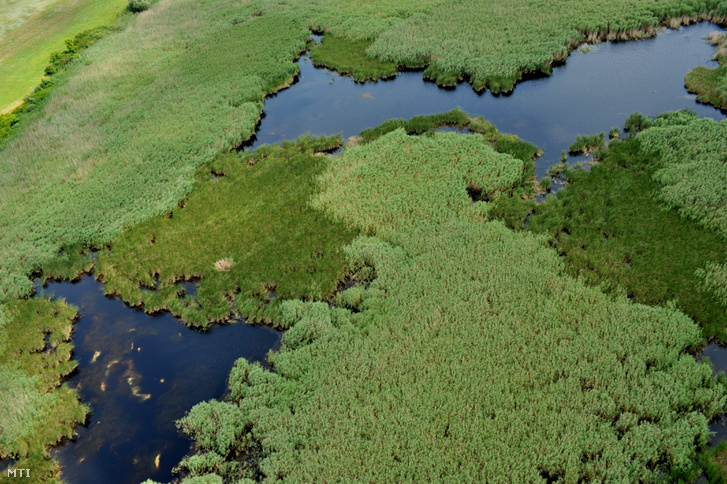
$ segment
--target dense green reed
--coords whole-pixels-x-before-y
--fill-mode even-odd
[[[48,447],[57,443],[63,438],[72,438],[75,434],[74,426],[84,421],[89,410],[79,402],[76,392],[61,384],[61,380],[77,366],[76,362],[71,360],[72,346],[70,340],[73,322],[77,315],[76,310],[62,302],[52,302],[46,299],[15,300],[0,306],[0,457],[11,456],[16,462],[15,467],[19,469],[31,469],[33,482],[56,482],[60,468],[57,462],[49,458]]]
[[[367,40],[356,40],[330,35],[325,35],[320,43],[311,48],[310,53],[311,59],[315,66],[329,68],[345,75],[351,75],[356,81],[361,82],[393,77],[397,74],[397,65],[392,62],[382,62],[366,54],[366,49],[370,46],[371,42]]]
[[[723,34],[711,35],[711,43],[718,48],[715,58],[719,63],[719,67],[715,68],[709,68],[702,66],[697,66],[685,76],[685,84],[689,92],[697,94],[697,100],[701,102],[711,104],[721,109],[727,109],[727,37]]]
[[[670,301],[701,325],[707,338],[717,337],[723,341],[727,340],[727,305],[719,304],[708,291],[698,289],[702,284],[697,272],[707,265],[727,262],[725,239],[715,232],[681,216],[676,209],[665,209],[662,202],[653,196],[660,189],[653,177],[660,161],[657,155],[643,151],[639,138],[630,138],[623,141],[613,140],[600,163],[589,170],[571,169],[565,175],[568,186],[558,191],[558,195],[533,208],[528,227],[530,231],[549,234],[552,238],[552,244],[562,257],[567,271],[592,285],[602,284],[610,292],[623,292],[636,301],[652,305],[665,305]]]
[[[81,244],[101,246],[125,228],[171,208],[191,190],[195,168],[213,159],[221,150],[238,144],[253,133],[264,95],[290,82],[298,69],[291,61],[304,46],[309,33],[304,23],[287,15],[253,16],[254,11],[224,2],[163,1],[131,20],[123,32],[101,39],[95,47],[80,54],[45,104],[14,138],[0,148],[0,274],[0,293],[5,299],[31,290],[27,275],[55,257],[61,247]]]
[[[279,298],[267,304],[271,290],[281,299],[329,299],[346,274],[343,246],[349,243],[355,234],[308,206],[316,187],[315,178],[327,165],[327,157],[315,153],[341,146],[340,137],[314,139],[305,137],[294,143],[260,148],[244,156],[233,153],[220,155],[211,165],[199,170],[196,176],[196,187],[180,205],[165,215],[159,215],[116,238],[111,250],[99,254],[96,274],[105,281],[107,294],[117,293],[131,305],[141,305],[149,312],[168,309],[191,325],[206,327],[210,322],[228,319],[231,312],[230,301],[234,301],[235,312],[251,322],[277,320]],[[187,295],[176,282],[182,280],[199,280],[197,295]],[[220,267],[225,259],[230,267]]]
[[[605,133],[599,133],[601,134],[585,135],[578,135],[575,141],[569,146],[568,152],[572,154],[582,154],[586,155],[596,150],[604,149],[605,145]]]
[[[358,284],[338,294],[334,308],[324,303],[284,302],[282,310],[288,329],[280,352],[269,355],[275,373],[240,359],[231,372],[229,401],[198,404],[179,425],[195,439],[200,455],[182,465],[190,471],[188,483],[198,476],[210,482],[251,476],[252,469],[239,466],[245,456],[262,454],[258,467],[266,482],[404,482],[442,482],[651,481],[668,469],[676,475],[690,471],[696,447],[706,445],[709,418],[724,409],[724,388],[712,378],[710,365],[684,353],[702,341],[700,329],[678,310],[637,305],[621,295],[610,296],[563,273],[563,263],[541,236],[509,230],[500,221],[486,222],[492,202],[472,202],[467,189],[476,186],[496,200],[522,181],[523,161],[495,151],[482,137],[440,133],[429,136],[409,136],[399,128],[366,144],[344,150],[343,157],[333,159],[320,179],[321,189],[313,204],[353,228],[370,233],[355,240],[346,250]]]

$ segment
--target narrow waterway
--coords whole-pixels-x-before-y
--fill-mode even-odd
[[[684,75],[696,65],[717,65],[709,60],[715,51],[703,38],[718,27],[705,23],[665,32],[650,40],[595,45],[590,53],[573,52],[565,65],[555,69],[552,76],[519,83],[511,95],[476,94],[467,84],[446,90],[422,79],[421,72],[407,72],[390,81],[360,84],[327,70],[313,68],[307,55],[300,59],[301,75],[293,86],[266,100],[265,114],[252,147],[294,138],[306,133],[317,135],[341,133],[347,138],[391,118],[446,111],[458,106],[471,114],[480,115],[497,125],[500,131],[513,133],[543,148],[546,154],[536,162],[536,172],[540,177],[578,135],[609,130],[612,126],[622,126],[627,116],[636,110],[652,116],[669,110],[690,108],[703,117],[724,118],[718,110],[698,103],[683,87]],[[140,482],[149,477],[162,482],[172,480],[172,468],[190,450],[190,442],[178,433],[173,423],[199,401],[223,397],[227,375],[234,361],[241,356],[253,361],[263,361],[267,352],[280,341],[281,334],[271,329],[236,323],[214,328],[206,334],[189,329],[167,313],[153,317],[128,307],[120,300],[103,296],[103,285],[87,276],[77,283],[61,282],[48,284],[42,291],[64,299],[79,308],[81,314],[73,338],[79,369],[68,382],[93,409],[87,427],[78,427],[79,438],[52,451],[63,465],[63,479],[70,484]],[[719,369],[727,369],[727,353],[710,346],[706,352]]]
[[[300,79],[289,88],[266,100],[265,113],[253,146],[296,138],[308,132],[312,135],[343,134],[344,138],[357,135],[364,129],[377,126],[387,119],[448,111],[458,106],[472,115],[478,115],[495,124],[501,132],[512,133],[544,149],[545,153],[536,163],[536,176],[542,176],[548,167],[559,162],[561,152],[567,149],[577,135],[608,131],[615,126],[622,127],[629,114],[636,111],[652,116],[671,110],[691,109],[703,117],[722,119],[724,114],[713,107],[696,102],[696,96],[688,93],[684,86],[684,75],[697,65],[718,66],[711,58],[716,50],[703,38],[711,32],[722,29],[713,24],[700,23],[677,30],[666,30],[654,38],[637,41],[597,44],[588,53],[572,52],[565,64],[554,69],[552,75],[519,83],[511,94],[495,96],[488,92],[477,94],[466,82],[453,89],[443,89],[423,79],[421,72],[404,72],[391,80],[361,84],[326,69],[315,69],[307,56],[300,58]]]
[[[151,478],[164,482],[172,479],[172,469],[190,449],[190,441],[178,432],[174,422],[199,401],[224,397],[227,375],[236,359],[243,356],[249,360],[263,362],[268,351],[280,341],[281,333],[269,328],[237,323],[216,327],[206,333],[189,329],[169,313],[151,316],[129,307],[120,299],[103,296],[103,285],[86,275],[78,283],[54,282],[41,289],[45,294],[64,299],[79,309],[80,316],[73,333],[74,357],[79,367],[67,385],[77,389],[82,400],[92,408],[88,426],[77,428],[79,435],[77,440],[55,448],[52,453],[63,464],[63,478],[68,484],[132,483]]]

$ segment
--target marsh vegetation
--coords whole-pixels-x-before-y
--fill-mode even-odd
[[[259,453],[259,470],[266,481],[310,482],[359,479],[389,482],[453,479],[459,481],[648,480],[668,470],[676,476],[690,474],[696,446],[703,446],[708,436],[707,421],[725,406],[724,388],[712,378],[710,364],[697,362],[686,352],[702,342],[701,330],[678,310],[636,304],[623,295],[607,295],[566,274],[562,262],[543,237],[511,230],[499,221],[486,221],[492,202],[472,202],[467,187],[476,187],[495,201],[523,181],[524,161],[494,150],[483,137],[446,133],[412,137],[399,127],[367,143],[346,149],[323,173],[314,206],[366,235],[356,238],[345,250],[359,283],[337,295],[334,305],[288,301],[281,306],[287,330],[280,352],[269,355],[274,373],[240,359],[230,375],[230,400],[200,404],[180,423],[203,453],[184,465],[191,475],[208,479],[253,477],[237,463],[241,454]]]
[[[76,434],[75,426],[84,422],[89,411],[79,400],[75,391],[60,382],[76,368],[77,363],[71,359],[73,347],[70,341],[77,310],[61,301],[52,302],[46,299],[15,300],[0,307],[0,448],[0,457],[12,457],[17,469],[32,469],[35,482],[54,481],[60,470],[60,465],[49,457],[49,447]]]

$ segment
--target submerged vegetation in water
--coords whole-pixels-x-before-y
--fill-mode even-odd
[[[54,482],[60,469],[58,463],[50,459],[48,447],[75,435],[74,427],[85,420],[88,409],[79,402],[76,392],[61,384],[62,379],[74,370],[77,363],[71,360],[72,346],[70,340],[73,323],[77,315],[76,310],[60,301],[52,302],[46,299],[15,300],[0,306],[0,457],[11,456],[15,462],[14,467],[18,469],[31,468],[35,482]]]
[[[269,292],[274,291],[278,298],[328,299],[346,276],[343,248],[356,234],[307,206],[315,190],[315,179],[327,165],[328,159],[321,152],[340,146],[341,138],[304,138],[280,146],[265,146],[247,154],[228,153],[219,155],[213,163],[198,171],[196,187],[185,200],[169,213],[155,217],[114,239],[111,251],[100,252],[96,272],[104,281],[106,293],[117,293],[131,305],[141,305],[150,312],[167,308],[188,324],[205,327],[212,321],[226,320],[230,315],[232,299],[235,314],[251,321],[278,322],[279,299],[269,300]],[[177,281],[199,280],[197,295],[186,295]]]
[[[474,187],[494,200],[504,197],[522,181],[525,162],[496,151],[483,137],[443,133],[412,137],[399,127],[333,158],[320,179],[321,189],[313,204],[354,229],[366,232],[345,249],[351,265],[357,272],[357,284],[337,294],[334,305],[286,301],[281,310],[288,329],[280,352],[269,356],[275,373],[239,359],[229,378],[229,401],[199,404],[179,425],[194,438],[202,454],[185,465],[191,482],[198,477],[212,482],[253,476],[237,464],[246,455],[260,455],[259,469],[265,481],[311,482],[361,480],[383,482],[454,480],[459,481],[650,480],[668,468],[676,475],[690,471],[696,447],[705,445],[708,437],[707,420],[724,409],[724,388],[712,378],[710,365],[684,353],[702,342],[701,330],[679,311],[635,304],[622,295],[608,295],[565,274],[562,262],[541,236],[511,230],[498,221],[487,221],[492,202],[473,202],[469,192]]]

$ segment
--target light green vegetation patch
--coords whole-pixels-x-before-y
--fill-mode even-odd
[[[65,38],[70,38],[79,32],[97,27],[112,21],[123,11],[127,4],[126,0],[69,0],[45,1],[12,0],[0,2],[0,86],[0,112],[8,111],[20,103],[40,81],[51,53],[63,49]],[[14,11],[7,15],[16,16],[15,28],[6,30],[3,36],[3,7]],[[32,10],[36,11],[30,16],[25,15]],[[16,15],[21,11],[26,13],[19,17]]]
[[[31,285],[27,275],[55,257],[59,250],[76,244],[99,245],[107,243],[125,227],[134,225],[175,206],[191,189],[196,167],[213,159],[221,150],[238,144],[253,133],[264,95],[291,81],[298,68],[291,61],[304,46],[309,33],[302,22],[280,13],[254,17],[249,9],[221,1],[162,1],[134,18],[123,32],[103,38],[94,48],[83,52],[33,121],[27,122],[20,134],[13,137],[0,150],[0,287],[2,298],[29,292]]]
[[[65,438],[75,436],[74,426],[84,421],[88,412],[87,408],[79,402],[76,392],[61,384],[61,380],[77,366],[76,362],[71,360],[72,346],[70,340],[73,322],[77,314],[76,310],[62,302],[52,302],[46,299],[14,300],[0,307],[0,456],[10,456],[16,460],[15,467],[19,469],[31,468],[34,482],[55,482],[60,466],[50,459],[47,448]]]
[[[370,46],[371,42],[367,40],[356,40],[330,35],[325,35],[321,43],[312,47],[310,51],[311,59],[315,66],[333,69],[342,74],[352,76],[357,82],[393,77],[397,72],[397,65],[392,62],[382,62],[366,54],[366,49]]]
[[[685,84],[689,92],[697,94],[697,100],[701,102],[711,104],[721,109],[727,109],[727,36],[719,33],[714,33],[709,37],[712,44],[716,46],[718,50],[714,57],[719,63],[719,67],[715,68],[709,68],[702,66],[697,66],[685,76]]]
[[[315,153],[340,146],[340,137],[313,139],[307,137],[283,146],[262,147],[250,154],[240,155],[233,153],[220,155],[211,166],[197,171],[196,187],[182,204],[167,215],[158,216],[115,239],[111,251],[99,255],[97,273],[106,283],[106,293],[117,293],[131,305],[142,305],[149,312],[167,308],[189,324],[206,327],[210,321],[224,320],[230,316],[230,298],[234,300],[236,312],[251,321],[272,322],[278,312],[280,299],[266,305],[269,291],[275,291],[279,298],[329,299],[346,276],[343,248],[356,234],[308,206],[316,187],[315,177],[327,166],[328,158]],[[200,279],[197,297],[184,296],[182,288],[174,283],[185,280]]]
[[[725,402],[723,386],[713,380],[709,363],[697,363],[685,350],[701,342],[701,330],[679,311],[635,304],[621,296],[611,297],[564,274],[557,253],[546,247],[544,238],[510,230],[501,223],[485,221],[491,202],[472,203],[467,186],[478,186],[495,197],[521,181],[524,162],[494,151],[481,137],[442,133],[414,138],[399,128],[367,144],[345,150],[341,158],[333,160],[321,179],[322,190],[314,205],[355,228],[367,231],[346,249],[351,264],[357,269],[361,283],[337,295],[335,308],[323,303],[286,302],[282,309],[289,329],[280,352],[269,356],[275,373],[239,359],[230,376],[230,401],[198,405],[180,424],[194,438],[205,459],[190,476],[208,476],[220,468],[220,456],[233,465],[225,476],[236,479],[246,474],[235,462],[247,451],[262,450],[260,466],[265,482],[543,482],[650,481],[664,468],[682,472],[691,466],[696,446],[707,443],[709,417],[721,412]]]

